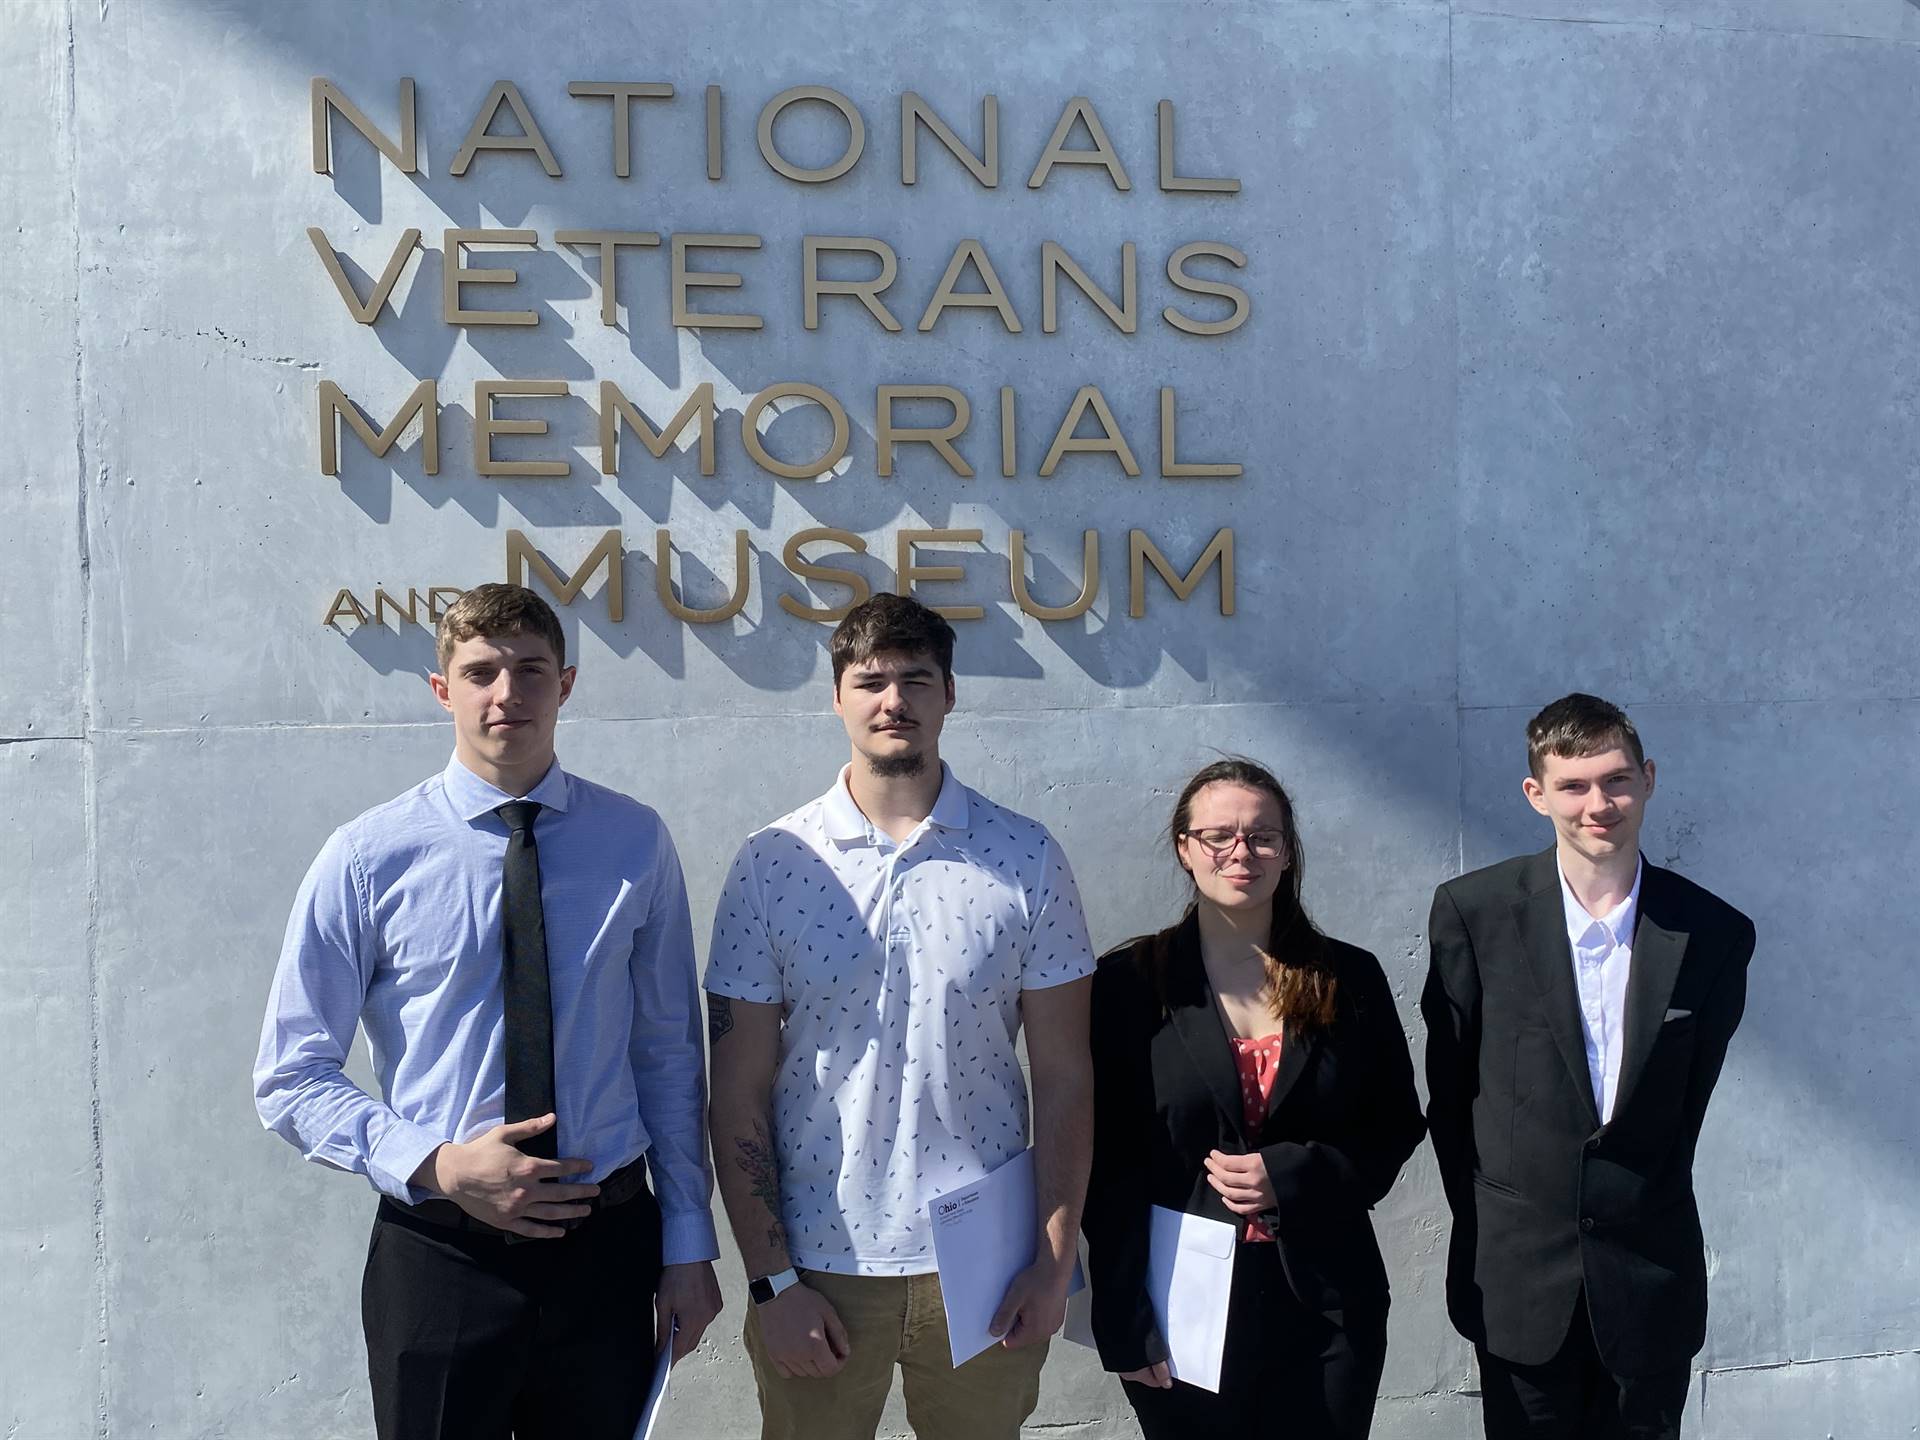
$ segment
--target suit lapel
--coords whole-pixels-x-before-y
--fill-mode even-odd
[[[1175,931],[1168,959],[1167,992],[1169,1022],[1211,1095],[1231,1134],[1238,1136],[1245,1147],[1247,1141],[1239,1075],[1200,955],[1197,916],[1191,913]]]
[[[1623,1049],[1614,1116],[1623,1114],[1660,1034],[1675,989],[1689,938],[1685,916],[1677,914],[1673,887],[1669,884],[1670,872],[1648,865],[1643,872],[1640,906],[1635,927],[1624,1009]]]
[[[1555,851],[1551,849],[1533,857],[1523,871],[1523,898],[1512,907],[1525,955],[1549,1028],[1597,1130],[1600,1121],[1587,1062],[1585,1041],[1580,1022],[1571,948],[1567,937],[1565,912]]]
[[[1281,1053],[1266,1112],[1269,1118],[1277,1111],[1289,1092],[1304,1073],[1318,1041],[1317,1032],[1305,1029],[1295,1021],[1288,1021],[1285,1026]]]

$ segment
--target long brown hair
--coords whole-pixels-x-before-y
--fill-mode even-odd
[[[1266,978],[1261,994],[1275,1020],[1313,1029],[1334,1023],[1337,981],[1329,961],[1326,938],[1307,914],[1302,903],[1304,855],[1291,799],[1274,774],[1250,759],[1231,756],[1205,766],[1190,778],[1178,797],[1168,827],[1168,838],[1177,858],[1190,822],[1194,798],[1210,784],[1229,784],[1264,792],[1275,799],[1282,815],[1281,830],[1289,865],[1274,896],[1272,925],[1263,955]],[[1154,946],[1153,965],[1164,996],[1168,945]],[[1191,917],[1200,902],[1196,894],[1186,913]]]

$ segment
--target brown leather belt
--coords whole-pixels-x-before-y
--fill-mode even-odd
[[[488,1235],[512,1241],[528,1238],[499,1228],[470,1215],[452,1200],[438,1197],[408,1205],[383,1195],[380,1204],[382,1214],[403,1224],[410,1221],[423,1222],[437,1227]],[[590,1207],[588,1215],[579,1218],[540,1222],[572,1230],[602,1211],[624,1205],[647,1191],[646,1161],[644,1155],[615,1170],[598,1183],[600,1193],[581,1202]]]

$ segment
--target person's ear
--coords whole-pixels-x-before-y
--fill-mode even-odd
[[[1550,814],[1544,788],[1534,776],[1528,775],[1522,782],[1523,793],[1534,810],[1545,817]]]
[[[427,678],[430,689],[438,702],[443,708],[451,712],[453,708],[451,701],[449,685],[446,677],[438,673],[430,673]]]

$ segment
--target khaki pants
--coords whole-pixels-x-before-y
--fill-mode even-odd
[[[763,1419],[762,1440],[868,1440],[875,1434],[898,1363],[909,1421],[918,1440],[1018,1440],[1022,1424],[1038,1403],[1040,1374],[1049,1346],[1044,1342],[1012,1351],[997,1344],[957,1369],[953,1367],[938,1275],[861,1277],[802,1270],[799,1277],[830,1301],[848,1332],[851,1353],[843,1369],[830,1379],[782,1377],[765,1356],[753,1307],[749,1305],[743,1334],[755,1373]]]

